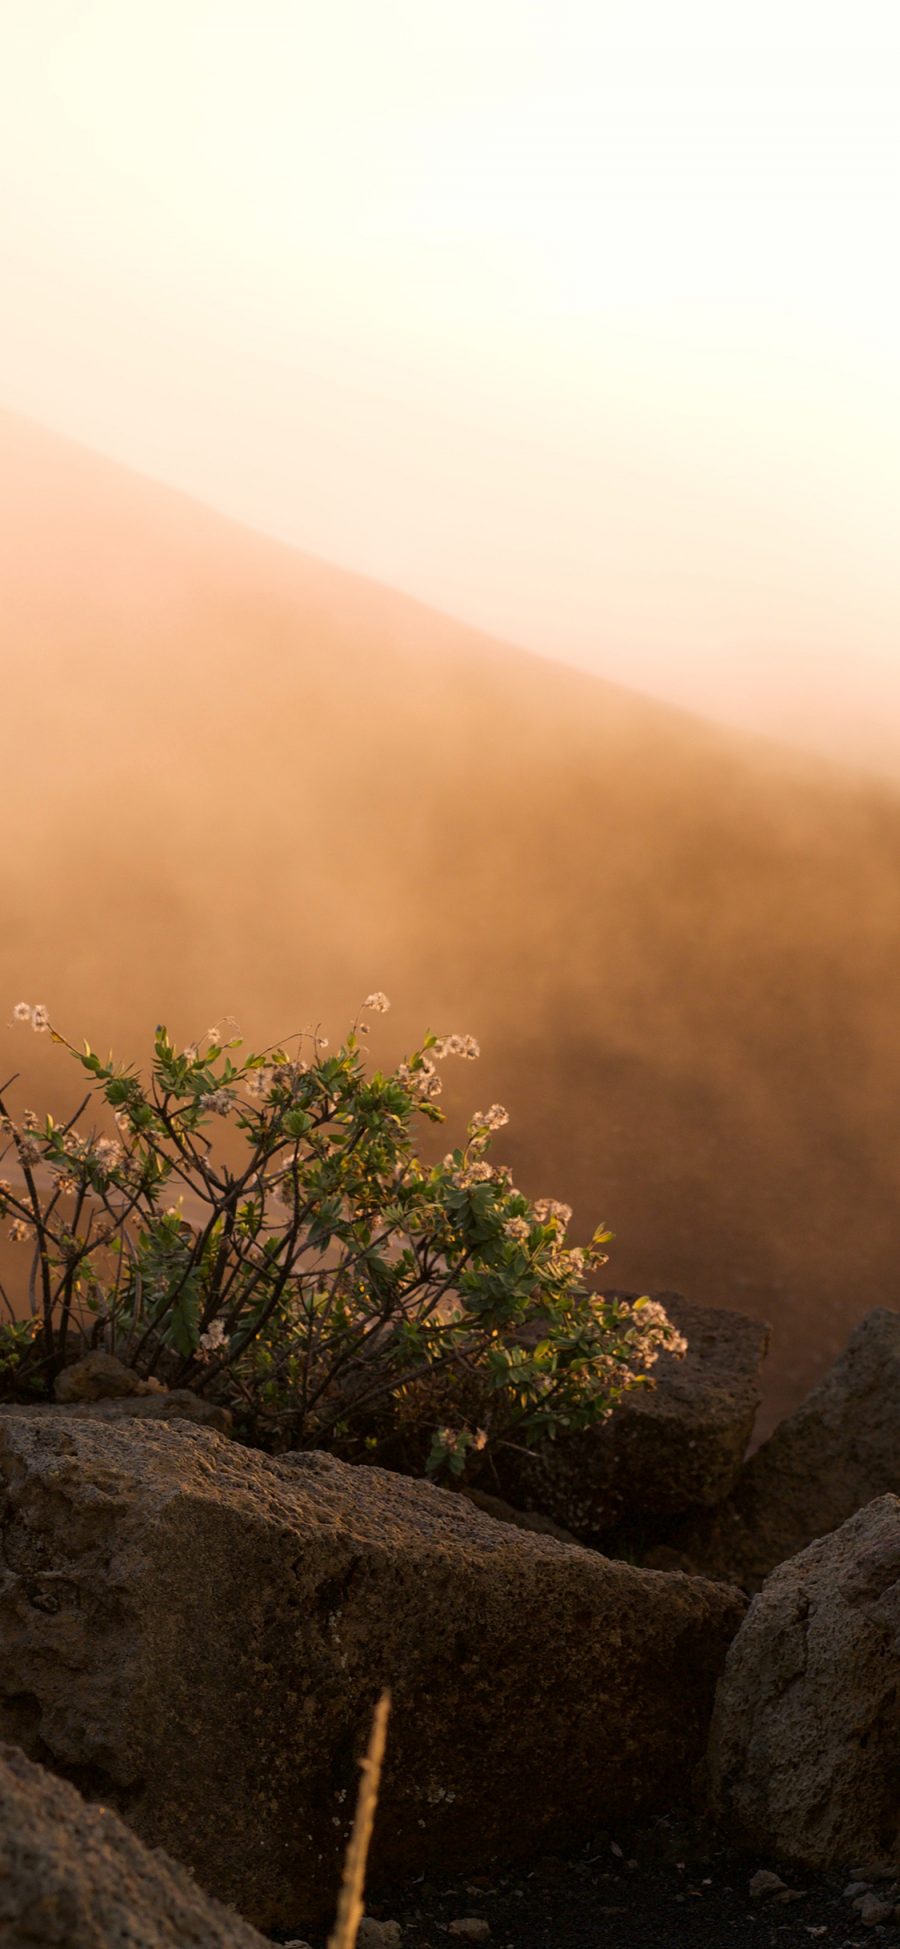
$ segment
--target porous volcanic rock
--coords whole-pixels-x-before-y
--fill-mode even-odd
[[[184,1868],[160,1852],[150,1851],[112,1811],[87,1804],[72,1786],[52,1775],[10,1746],[0,1746],[0,1940],[6,1949],[264,1949],[264,1938],[232,1912],[205,1895]]]
[[[543,1512],[579,1538],[597,1540],[627,1519],[630,1525],[716,1504],[728,1494],[743,1462],[760,1399],[760,1370],[770,1337],[766,1326],[742,1315],[690,1303],[674,1292],[653,1295],[688,1342],[684,1356],[662,1353],[651,1371],[655,1385],[629,1392],[605,1422],[586,1431],[561,1432],[526,1452],[501,1457],[499,1482],[510,1503]],[[638,1295],[617,1293],[615,1297],[633,1299]]]
[[[732,1839],[775,1858],[817,1868],[856,1866],[874,1872],[900,1867],[900,1498],[887,1494],[775,1571],[754,1601],[731,1648],[717,1696],[709,1753],[713,1805]]]
[[[233,1418],[229,1408],[208,1400],[185,1388],[157,1390],[145,1396],[68,1404],[57,1411],[75,1416],[114,1421],[126,1418],[137,1418],[147,1420],[186,1420],[227,1434],[231,1431]]]
[[[146,1843],[163,1846],[194,1869],[203,1885],[263,1927],[306,1925],[331,1913],[373,1703],[385,1682],[393,1689],[387,1768],[375,1836],[374,1875],[394,1877],[427,1869],[474,1868],[665,1808],[683,1797],[705,1746],[715,1681],[746,1604],[727,1586],[649,1572],[492,1521],[465,1501],[429,1484],[311,1454],[270,1458],[188,1424],[72,1418],[39,1410],[1,1417],[0,1731],[120,1810]]]
[[[796,1555],[874,1499],[887,1493],[900,1494],[900,1312],[879,1307],[864,1315],[837,1361],[796,1411],[779,1426],[744,1467],[730,1496],[717,1510],[673,1526],[667,1538],[671,1551],[647,1559],[734,1581],[756,1591],[775,1566]]]

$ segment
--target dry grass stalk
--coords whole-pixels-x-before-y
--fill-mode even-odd
[[[366,1864],[378,1798],[391,1699],[389,1690],[385,1689],[376,1705],[367,1752],[360,1765],[362,1775],[352,1831],[346,1855],[334,1929],[329,1939],[328,1949],[355,1949],[359,1925],[364,1913],[364,1891]]]

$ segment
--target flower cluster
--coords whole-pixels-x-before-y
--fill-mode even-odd
[[[46,1006],[40,1003],[33,1005],[26,1002],[21,1002],[16,1004],[13,1010],[13,1020],[17,1023],[29,1023],[34,1031],[40,1033],[46,1032],[50,1029],[49,1014]]]

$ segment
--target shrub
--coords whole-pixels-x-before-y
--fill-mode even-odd
[[[14,1241],[32,1245],[28,1321],[0,1288],[10,1319],[0,1331],[0,1394],[48,1395],[61,1366],[90,1347],[117,1352],[140,1374],[194,1389],[232,1407],[239,1431],[265,1447],[326,1447],[350,1458],[381,1457],[456,1475],[479,1469],[495,1444],[586,1425],[606,1413],[625,1388],[642,1383],[659,1347],[678,1343],[663,1310],[645,1299],[633,1306],[589,1292],[585,1282],[604,1262],[609,1233],[598,1227],[585,1250],[568,1243],[569,1209],[550,1199],[528,1200],[489,1154],[494,1133],[508,1121],[500,1105],[471,1117],[463,1144],[432,1165],[417,1155],[413,1134],[417,1120],[440,1123],[438,1062],[479,1054],[472,1038],[431,1036],[390,1074],[368,1068],[364,1013],[383,1013],[387,998],[375,994],[335,1055],[316,1030],[257,1055],[213,1028],[196,1044],[178,1051],[163,1026],[156,1031],[150,1080],[85,1048],[78,1050],[50,1025],[45,1008],[19,1004],[15,1016],[64,1045],[92,1080],[88,1096],[66,1124],[26,1111],[17,1124],[0,1092],[2,1157],[18,1164],[17,1184],[0,1178],[0,1212]],[[117,1136],[78,1128],[88,1106],[99,1097],[113,1113]]]

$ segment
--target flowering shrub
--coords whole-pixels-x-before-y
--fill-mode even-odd
[[[163,1027],[156,1030],[150,1079],[65,1040],[42,1007],[19,1004],[15,1017],[67,1048],[92,1081],[80,1110],[64,1125],[26,1110],[17,1123],[0,1092],[0,1158],[16,1175],[0,1179],[0,1215],[12,1240],[31,1247],[27,1320],[0,1287],[10,1321],[0,1329],[0,1394],[47,1395],[66,1361],[97,1345],[117,1353],[141,1374],[209,1396],[233,1409],[240,1432],[267,1447],[320,1446],[354,1458],[391,1456],[391,1446],[433,1472],[474,1473],[494,1444],[588,1424],[606,1413],[625,1388],[641,1383],[659,1348],[679,1344],[665,1313],[648,1300],[631,1305],[590,1293],[585,1278],[603,1264],[609,1234],[599,1227],[585,1250],[568,1243],[569,1209],[551,1199],[528,1200],[489,1154],[494,1135],[508,1120],[499,1104],[471,1117],[464,1143],[433,1165],[416,1155],[415,1120],[441,1122],[439,1062],[479,1055],[472,1037],[430,1035],[392,1074],[370,1071],[364,1055],[368,1025],[361,1017],[335,1055],[317,1031],[306,1031],[287,1047],[241,1056],[242,1042],[211,1028],[198,1043],[178,1051]],[[110,1106],[118,1135],[78,1127],[93,1098]],[[361,1014],[384,1013],[388,999],[374,993]]]

